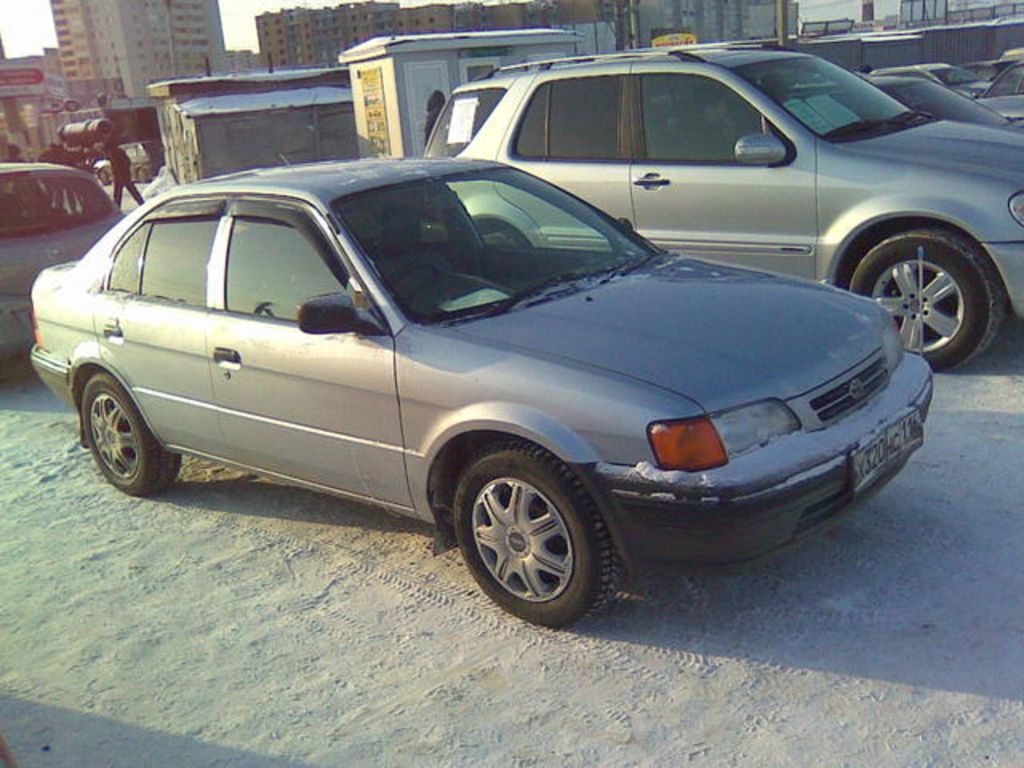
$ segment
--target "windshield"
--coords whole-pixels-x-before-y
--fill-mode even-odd
[[[907,111],[906,107],[856,75],[825,60],[813,57],[792,57],[766,61],[737,67],[735,71],[777,102],[805,126],[819,136],[832,138],[838,130],[860,126],[875,128],[886,126],[894,130],[904,127],[888,122],[899,118]],[[854,134],[847,134],[842,138],[852,138]]]
[[[908,78],[895,83],[886,83],[883,78],[877,85],[912,109],[928,112],[938,118],[966,122],[1002,126],[1010,125],[1010,121],[993,110],[944,86],[928,81]]]
[[[610,276],[639,265],[657,252],[646,241],[619,228],[610,218],[549,184],[512,169],[493,169],[380,188],[334,200],[333,209],[356,240],[404,312],[416,321],[430,323],[507,311],[520,304],[573,288],[589,279]]]
[[[950,85],[957,85],[977,82],[978,78],[976,75],[968,70],[958,67],[951,66],[936,68],[931,70],[934,75],[945,84]]]

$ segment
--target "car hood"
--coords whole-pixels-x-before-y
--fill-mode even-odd
[[[789,399],[832,379],[879,349],[883,313],[873,303],[824,286],[679,257],[665,256],[629,275],[501,315],[455,325],[456,332],[477,340],[564,359],[634,378],[695,400],[709,412],[768,398]]]
[[[925,124],[879,137],[840,144],[843,149],[870,158],[898,164],[909,162],[973,175],[979,173],[1019,182],[1024,173],[1024,142],[1019,132],[998,126],[988,126],[943,120]]]

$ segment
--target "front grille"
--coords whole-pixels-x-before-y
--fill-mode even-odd
[[[884,358],[879,358],[873,363],[810,401],[810,405],[822,423],[827,423],[863,404],[884,387],[887,380],[887,374]]]

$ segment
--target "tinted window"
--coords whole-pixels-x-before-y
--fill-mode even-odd
[[[1020,90],[1021,84],[1024,79],[1024,67],[1015,67],[1001,75],[984,95],[988,97],[995,96],[1010,95],[1015,94]]]
[[[111,201],[92,179],[56,173],[38,173],[17,172],[0,175],[0,237],[59,231],[94,222],[109,216],[113,212]]]
[[[618,131],[619,122],[621,77],[595,77],[572,80],[558,81],[552,84],[549,120],[548,153],[551,158],[570,159],[616,159],[620,157]]]
[[[226,295],[226,308],[232,311],[296,321],[299,305],[315,296],[338,291],[343,287],[325,262],[326,248],[287,224],[266,220],[238,218],[234,222],[228,256]]]
[[[149,225],[144,225],[136,230],[117,253],[111,273],[109,285],[110,290],[138,293],[140,285],[141,265],[142,255],[150,229]]]
[[[147,296],[173,300],[196,306],[206,306],[206,275],[207,263],[219,219],[182,219],[157,221],[152,224],[143,267],[142,292]]]
[[[1007,119],[979,102],[969,98],[938,84],[922,80],[899,80],[890,83],[883,78],[876,83],[882,90],[898,99],[906,105],[916,110],[929,113],[939,118],[967,122],[1005,126],[1010,124]]]
[[[734,163],[734,148],[738,138],[762,132],[761,114],[727,86],[704,76],[668,75],[646,75],[641,78],[643,121],[648,159],[706,163]]]
[[[425,153],[429,157],[451,157],[457,155],[477,133],[504,95],[506,90],[499,88],[493,88],[474,91],[453,96],[446,105],[431,136],[430,142]]]
[[[538,88],[532,98],[519,129],[514,153],[522,157],[533,158],[541,158],[546,156],[547,152],[545,129],[547,121],[548,103],[551,87],[549,83]]]

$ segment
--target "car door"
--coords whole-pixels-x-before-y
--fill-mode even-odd
[[[207,334],[210,315],[207,306],[207,270],[209,255],[221,221],[222,201],[184,201],[159,208],[132,230],[116,249],[113,267],[97,299],[94,327],[102,357],[127,385],[157,437],[168,446],[215,453],[221,442],[218,420],[213,409]]]
[[[297,325],[298,306],[314,296],[356,289],[322,218],[310,208],[285,202],[251,200],[232,203],[230,233],[223,253],[218,254],[219,288],[210,334],[210,349],[214,366],[213,387],[225,442],[224,457],[262,470],[403,507],[411,506],[405,470],[394,368],[394,349],[392,336],[365,337],[351,333],[318,336],[302,332]]]
[[[814,279],[815,271],[814,249],[817,233],[815,194],[815,153],[791,151],[785,162],[771,168],[738,164],[733,151],[739,138],[775,130],[757,108],[725,82],[696,72],[664,72],[648,65],[635,64],[632,78],[638,131],[635,158],[631,168],[632,202],[637,230],[663,248],[691,253],[713,259]]]
[[[497,158],[564,188],[615,217],[633,219],[629,185],[629,151],[626,143],[630,134],[622,111],[625,77],[624,73],[550,80],[536,88],[531,96],[523,117],[508,146]]]

